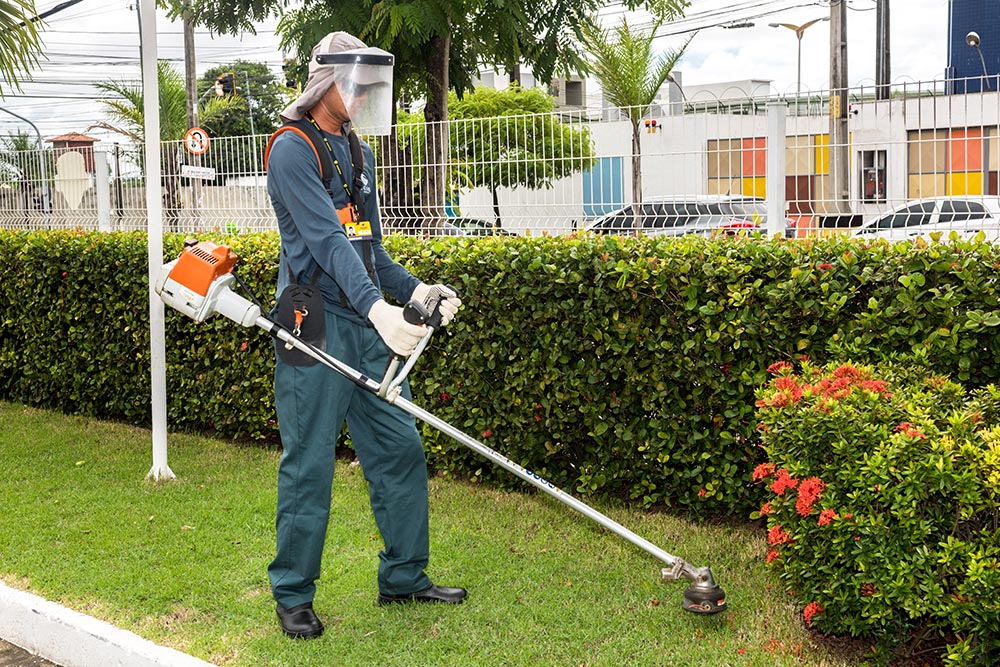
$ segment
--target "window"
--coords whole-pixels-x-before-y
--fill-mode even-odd
[[[859,190],[862,202],[869,203],[878,203],[886,201],[886,150],[869,150],[860,152],[861,159],[859,165],[861,170]]]
[[[938,220],[939,223],[946,224],[958,221],[968,220],[970,217],[970,202],[963,200],[946,200],[941,203],[940,214]]]
[[[968,204],[970,214],[967,216],[971,219],[977,219],[990,217],[982,203],[971,201]]]
[[[584,85],[582,81],[565,81],[565,104],[569,106],[584,106],[584,96],[583,89]]]
[[[877,229],[892,229],[916,226],[929,223],[934,207],[934,201],[915,204],[888,216],[881,220],[875,225]]]

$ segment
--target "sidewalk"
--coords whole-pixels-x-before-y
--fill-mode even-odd
[[[20,648],[0,639],[0,667],[58,667],[53,663],[27,652]]]
[[[31,594],[11,588],[0,582],[0,667],[215,667],[209,663],[176,650],[157,645],[134,634]]]

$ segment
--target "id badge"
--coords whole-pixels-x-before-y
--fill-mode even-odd
[[[350,223],[344,224],[345,233],[350,241],[356,241],[370,239],[372,236],[372,229],[370,221],[364,220],[358,220]]]

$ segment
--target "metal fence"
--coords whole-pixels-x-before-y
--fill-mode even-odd
[[[598,226],[625,232],[635,226],[648,233],[706,232],[741,219],[795,236],[848,232],[873,221],[884,231],[906,235],[915,220],[962,232],[997,225],[1000,164],[1000,80],[972,87],[949,81],[907,84],[894,88],[889,99],[876,99],[875,89],[858,88],[841,95],[702,98],[638,109],[633,124],[624,110],[561,110],[554,113],[395,126],[390,136],[369,139],[375,152],[384,226],[389,231],[443,234],[505,232],[524,234],[561,233]],[[0,150],[0,228],[143,229],[146,223],[142,147],[99,144],[20,152]],[[183,141],[162,143],[164,228],[175,231],[261,231],[275,228],[262,161],[267,136],[213,138],[203,156],[188,154]],[[742,208],[732,209],[735,198],[756,198]],[[886,215],[909,205],[910,216]],[[974,87],[988,92],[956,93]]]

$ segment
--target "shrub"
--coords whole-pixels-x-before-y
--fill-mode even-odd
[[[797,374],[791,364],[774,364],[770,370],[776,375],[757,395],[759,427],[768,462],[756,467],[753,478],[767,490],[766,501],[757,515],[767,516],[769,559],[790,591],[803,603],[805,622],[827,633],[875,637],[888,644],[911,641],[928,629],[945,645],[949,665],[994,665],[1000,658],[1000,610],[995,597],[1000,578],[1000,532],[997,525],[997,484],[1000,480],[1000,426],[983,418],[997,412],[997,390],[991,386],[967,396],[961,386],[920,366],[838,364],[819,368],[805,362]]]
[[[642,505],[677,508],[697,514],[745,514],[760,503],[761,489],[751,484],[751,471],[763,459],[754,427],[754,390],[766,380],[766,366],[776,359],[796,361],[802,354],[824,362],[830,346],[868,360],[899,350],[920,353],[930,366],[980,388],[1000,378],[997,291],[999,248],[988,244],[866,245],[839,239],[788,242],[741,238],[498,237],[425,239],[395,236],[385,239],[391,253],[424,280],[454,284],[466,306],[448,329],[437,336],[412,375],[415,402],[572,493],[629,499]],[[149,423],[149,365],[146,237],[139,233],[0,232],[0,398],[144,425]],[[273,352],[268,336],[219,319],[196,325],[171,309],[166,313],[168,418],[170,428],[211,432],[220,436],[274,442],[277,437],[271,385]],[[234,236],[215,233],[202,237],[231,244],[240,257],[239,272],[269,307],[272,303],[280,247],[276,233]],[[423,430],[430,464],[437,470],[495,484],[513,484],[510,475],[428,427]],[[168,234],[164,240],[164,260],[176,258],[184,237]]]

